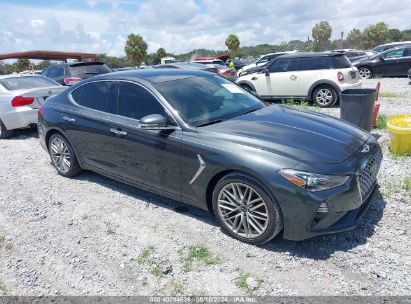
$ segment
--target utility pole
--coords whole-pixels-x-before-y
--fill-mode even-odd
[[[343,41],[344,33],[342,30],[341,34],[340,43],[340,49],[343,49]]]

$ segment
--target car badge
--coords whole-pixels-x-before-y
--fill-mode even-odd
[[[368,153],[370,150],[370,146],[367,144],[366,144],[361,151],[361,153]]]
[[[52,91],[48,91],[48,94],[51,95],[52,95]]]

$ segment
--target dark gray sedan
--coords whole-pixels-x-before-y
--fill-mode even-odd
[[[377,176],[382,156],[378,143],[370,134],[342,120],[318,113],[302,111],[279,105],[267,106],[251,94],[226,79],[207,72],[176,69],[150,70],[113,73],[88,79],[49,99],[39,110],[39,131],[41,144],[49,152],[53,164],[59,174],[70,178],[85,169],[94,171],[109,177],[213,212],[225,233],[244,242],[255,244],[266,243],[282,231],[285,239],[301,240],[318,235],[353,229],[372,202],[377,186]]]

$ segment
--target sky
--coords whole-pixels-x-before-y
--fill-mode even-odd
[[[312,27],[321,20],[329,21],[333,29],[332,38],[339,38],[341,31],[347,33],[354,27],[362,29],[368,25],[383,21],[391,28],[411,29],[411,0],[294,0],[279,1],[267,0],[121,0],[114,1],[106,0],[62,0],[58,1],[42,0],[0,0],[0,53],[34,50],[76,51],[102,53],[113,56],[124,56],[124,46],[128,33],[141,34],[147,43],[149,52],[154,52],[161,46],[169,52],[177,54],[187,52],[199,48],[222,50],[226,49],[224,42],[228,34],[237,34],[243,47],[265,43],[272,44],[296,39],[305,40],[310,36]]]

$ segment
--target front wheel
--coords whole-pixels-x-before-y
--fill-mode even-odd
[[[49,152],[53,166],[54,166],[59,174],[65,177],[72,177],[78,174],[81,170],[74,151],[68,141],[60,134],[56,133],[51,136],[49,142]]]
[[[278,234],[283,229],[283,221],[280,208],[273,198],[260,186],[259,182],[250,176],[238,173],[233,173],[226,176],[218,182],[213,192],[213,207],[218,220],[224,232],[234,238],[246,243],[253,244],[260,244],[268,242]]]
[[[360,67],[359,69],[359,73],[360,77],[364,79],[368,79],[372,78],[373,75],[371,70],[367,67]]]
[[[322,85],[318,87],[314,90],[313,96],[313,100],[318,106],[322,108],[331,107],[337,102],[338,98],[338,96],[336,90],[332,87],[328,85]]]

